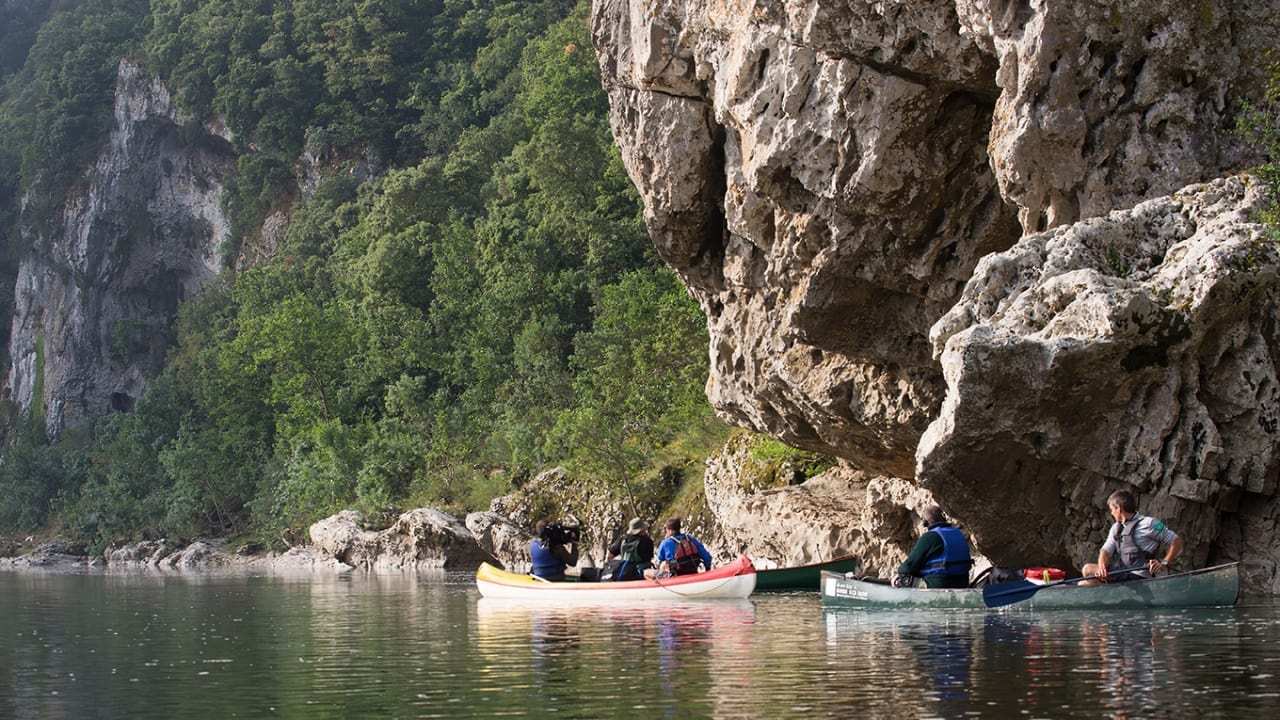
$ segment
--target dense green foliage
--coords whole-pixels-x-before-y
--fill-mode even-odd
[[[115,54],[99,49],[98,66],[80,68],[86,87],[110,95],[112,78],[95,74],[127,52],[139,52],[195,116],[225,118],[241,156],[226,202],[246,244],[266,208],[296,203],[286,237],[273,260],[217,284],[183,305],[169,364],[131,413],[113,415],[49,448],[34,417],[24,421],[22,437],[0,465],[0,526],[29,527],[56,517],[69,532],[96,546],[142,534],[259,532],[271,538],[352,503],[371,510],[414,503],[473,509],[550,462],[570,462],[578,472],[627,487],[661,446],[715,423],[701,391],[707,370],[705,322],[681,285],[655,258],[641,222],[641,208],[612,143],[587,29],[586,2],[445,0],[153,0],[129,35],[84,26],[77,13],[128,4],[94,0],[46,23],[11,93],[53,93],[28,85],[49,72],[44,48],[68,48],[76,29],[115,44]],[[57,125],[10,104],[6,117],[29,132],[16,146],[24,184],[53,181],[33,176],[29,160],[49,151],[31,135],[36,122]],[[293,164],[304,150],[338,159],[314,195],[300,201]],[[100,136],[102,98],[80,97],[60,110],[84,137]],[[363,185],[342,168],[356,157],[388,170]]]
[[[1264,211],[1262,220],[1269,226],[1273,238],[1280,241],[1280,62],[1272,67],[1270,80],[1262,98],[1247,108],[1243,118],[1243,127],[1248,137],[1262,149],[1268,161],[1254,170],[1266,186],[1270,206]]]
[[[119,60],[136,46],[146,29],[147,0],[83,0],[53,14],[41,27],[21,69],[8,79],[3,95],[5,106],[0,125],[6,147],[5,153],[17,160],[24,187],[35,206],[30,209],[29,218],[50,214],[60,205],[66,189],[99,146],[111,120],[110,110]],[[15,40],[27,37],[22,32]]]

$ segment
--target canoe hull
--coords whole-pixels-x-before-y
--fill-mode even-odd
[[[539,581],[529,576],[505,572],[484,563],[477,572],[477,587],[484,598],[565,603],[666,602],[711,599],[744,599],[754,592],[757,574],[749,559],[741,558],[733,564],[703,573],[654,581],[609,582],[601,583],[550,583]]]
[[[857,558],[847,557],[804,566],[763,570],[757,570],[756,591],[819,590],[822,572],[841,573],[855,571],[861,566]]]
[[[1030,610],[1079,609],[1130,609],[1229,606],[1237,603],[1239,592],[1238,562],[1200,570],[1129,582],[1081,588],[1074,584],[1047,588],[1037,592],[1031,598],[1007,607]],[[825,606],[869,608],[985,609],[981,589],[934,590],[911,588],[898,588],[846,578],[836,574],[824,573],[822,580],[822,601]]]

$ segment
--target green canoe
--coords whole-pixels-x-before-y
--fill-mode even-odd
[[[763,570],[757,570],[755,591],[819,590],[820,575],[824,572],[841,574],[856,571],[860,566],[860,561],[853,557],[845,557],[818,563],[794,567]]]
[[[1031,598],[1007,607],[1033,610],[1056,609],[1112,609],[1229,606],[1236,603],[1239,592],[1238,563],[1229,563],[1199,570],[1127,582],[1085,587],[1072,584],[1046,588],[1035,593]],[[823,606],[870,608],[985,609],[981,589],[941,589],[895,588],[888,585],[861,581],[833,573],[823,573],[821,589]]]

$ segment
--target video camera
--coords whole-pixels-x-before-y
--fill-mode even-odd
[[[550,523],[543,528],[540,538],[549,544],[553,544],[562,545],[579,542],[580,538],[580,529],[575,526],[566,526],[560,523]]]

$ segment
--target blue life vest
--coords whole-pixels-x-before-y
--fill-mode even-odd
[[[540,540],[534,539],[530,544],[530,551],[532,568],[531,574],[535,576],[550,579],[559,579],[563,577],[567,566],[562,560],[552,553],[549,547],[543,545]]]
[[[943,542],[944,549],[942,554],[932,558],[927,561],[921,575],[925,577],[936,575],[952,575],[968,577],[972,561],[967,541],[961,531],[954,527],[946,525],[941,525],[930,528],[930,532],[937,533]]]

